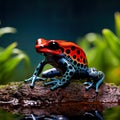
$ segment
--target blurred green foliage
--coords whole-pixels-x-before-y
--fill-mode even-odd
[[[0,108],[0,118],[3,120],[21,120],[19,119],[23,117],[22,116],[15,114],[10,113],[12,112],[8,112],[4,110],[2,110]]]
[[[119,120],[120,119],[120,115],[119,110],[120,112],[120,106],[115,106],[117,107],[114,107],[107,109],[103,112],[104,120]]]
[[[24,52],[17,48],[15,47],[17,47],[17,43],[15,42],[11,44],[5,48],[4,48],[0,46],[0,84],[5,84],[9,82],[11,81],[9,80],[11,80],[13,76],[17,78],[18,75],[14,75],[15,70],[16,72],[16,68],[22,60],[23,62],[24,60],[25,66],[25,68],[29,69],[30,67],[30,63],[29,58]],[[6,34],[9,33],[15,33],[16,31],[16,29],[11,27],[3,27],[5,28],[0,28],[0,37],[1,37]],[[20,73],[20,71],[23,71],[21,70],[19,70],[19,75]],[[13,79],[12,81],[14,81]]]
[[[77,41],[80,46],[84,49],[87,55],[89,66],[90,67],[95,67],[100,70],[101,70],[105,73],[106,77],[105,80],[106,82],[110,82],[114,83],[118,85],[120,85],[120,51],[119,53],[120,47],[120,13],[118,12],[116,13],[115,14],[115,33],[114,33],[109,29],[104,29],[102,30],[102,34],[93,33],[89,33],[84,36],[84,37]]]

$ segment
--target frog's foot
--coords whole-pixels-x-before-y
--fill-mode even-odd
[[[93,82],[91,85],[88,81],[87,85],[88,83],[88,89],[93,88],[94,88],[96,93],[98,94],[98,89],[103,82],[105,76],[103,72],[102,71],[98,71],[98,70],[94,68],[90,68],[87,70],[89,78],[93,80]]]
[[[64,85],[63,82],[62,84],[60,80],[55,78],[51,78],[51,81],[49,82],[44,83],[44,85],[49,85],[53,84],[53,86],[49,89],[53,90],[57,89],[59,87]]]
[[[84,82],[83,84],[88,86],[92,84],[92,82]]]
[[[96,94],[98,94],[98,90],[100,83],[102,83],[103,80],[102,79],[96,83],[92,82],[84,82],[83,84],[87,86],[85,89],[88,90],[91,88],[95,89]]]
[[[85,89],[88,90],[93,87],[94,87],[93,84],[93,82],[84,82],[83,84],[87,86]]]
[[[42,80],[42,81],[46,79],[47,78],[42,78],[35,75],[33,75],[33,76],[29,78],[24,81],[26,83],[31,81],[30,88],[32,88],[33,89],[36,81],[38,81]]]

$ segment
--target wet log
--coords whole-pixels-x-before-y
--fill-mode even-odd
[[[0,89],[0,103],[3,103],[10,102],[14,101],[13,104],[20,104],[22,103],[24,105],[30,104],[37,105],[42,105],[43,103],[50,104],[55,103],[74,102],[95,102],[95,101],[111,103],[119,103],[120,101],[120,87],[117,86],[113,84],[109,84],[107,83],[100,86],[98,95],[96,94],[94,89],[91,89],[87,91],[86,92],[85,87],[84,85],[80,83],[75,81],[74,83],[74,81],[64,88],[59,88],[56,90],[52,91],[50,90],[50,86],[44,86],[42,82],[38,82],[32,90],[29,86],[29,84],[25,84],[22,82],[10,83],[9,85],[1,86]],[[32,102],[33,100],[33,104]]]
[[[72,81],[69,85],[64,88],[59,88],[56,90],[52,91],[50,90],[50,86],[44,86],[42,82],[38,82],[32,90],[29,86],[29,84],[25,84],[22,82],[10,83],[9,85],[1,86],[0,89],[0,106],[3,108],[7,105],[14,111],[16,105],[19,110],[17,109],[20,113],[20,111],[25,113],[29,112],[26,110],[28,109],[30,113],[30,110],[32,110],[33,112],[34,108],[37,113],[38,111],[38,107],[41,108],[42,112],[46,112],[46,110],[50,112],[56,111],[57,112],[63,110],[65,112],[71,112],[70,110],[75,110],[76,112],[78,108],[79,110],[83,111],[82,112],[87,109],[88,110],[92,108],[93,109],[99,108],[99,110],[103,111],[103,110],[112,106],[116,106],[119,105],[120,99],[120,88],[117,86],[113,84],[111,84],[105,83],[100,86],[98,95],[96,94],[94,89],[91,89],[88,91],[85,90],[85,86],[82,84],[76,81]],[[23,106],[25,111],[21,110],[21,106],[22,108]],[[66,105],[70,107],[65,107]],[[74,112],[72,111],[72,112],[73,114]],[[79,108],[78,106],[79,104]]]

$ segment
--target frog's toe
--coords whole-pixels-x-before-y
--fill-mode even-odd
[[[42,78],[38,76],[33,76],[29,78],[24,80],[25,83],[35,80],[33,81],[42,81],[46,80],[46,78]]]
[[[51,81],[43,83],[45,84],[43,85],[47,85],[56,84],[60,82],[60,80],[53,78],[51,78]]]
[[[92,81],[90,84],[89,82],[89,86],[87,83],[88,86],[84,89],[88,90],[92,88],[94,88],[97,95],[98,93],[98,86],[93,84]]]
[[[49,89],[52,90],[56,90],[54,89],[58,88],[58,86],[57,82],[53,81],[48,82],[44,83],[45,86],[53,84],[53,86]]]
[[[91,82],[85,82],[82,84],[89,86],[93,83]]]
[[[52,90],[52,91],[58,88],[59,87],[58,84],[56,84],[49,89]]]
[[[90,88],[91,87],[85,87],[85,89],[87,92]]]
[[[25,79],[24,82],[26,83],[32,81],[32,76],[31,78]]]
[[[52,78],[51,81],[52,79],[52,81],[44,83],[44,85],[54,85],[49,89],[54,90],[61,86],[61,83],[59,79]]]
[[[42,78],[38,76],[34,75],[33,76],[27,79],[26,78],[24,82],[26,82],[24,83],[31,82],[30,87],[32,90],[34,88],[35,82],[41,80],[45,80],[47,78]]]
[[[57,82],[57,83],[49,89],[54,90],[62,86],[63,85],[59,82]]]
[[[31,90],[32,89],[34,88],[34,84],[31,83],[30,86]]]
[[[95,91],[98,96],[98,90]]]
[[[93,87],[93,83],[91,82],[88,84],[90,85],[86,84],[88,85],[85,89],[88,90]]]
[[[96,94],[98,94],[98,84],[97,86],[96,84],[95,89]]]

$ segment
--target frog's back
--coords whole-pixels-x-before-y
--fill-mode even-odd
[[[70,42],[66,42],[66,45],[64,45],[64,54],[68,57],[66,58],[70,59],[70,62],[73,62],[76,66],[78,64],[79,65],[80,64],[84,66],[88,66],[88,64],[87,60],[86,55],[82,48],[74,43]]]

